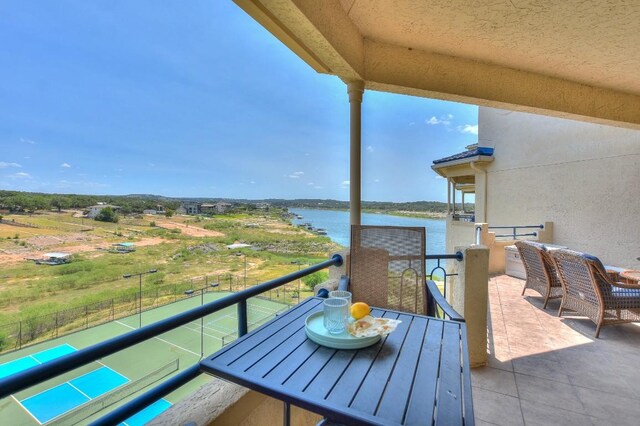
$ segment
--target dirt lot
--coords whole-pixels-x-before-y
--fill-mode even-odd
[[[48,240],[52,237],[41,236],[32,238],[41,241],[46,238],[46,244],[38,246],[37,251],[32,248],[16,246],[17,247],[0,251],[0,263],[5,264],[18,263],[30,258],[41,258],[45,252],[56,250],[68,253],[83,253],[96,251],[98,253],[98,249],[106,249],[111,245],[104,243],[102,239],[97,237],[85,239],[85,243],[77,245],[68,245],[60,246],[62,243],[70,241],[71,236],[66,236],[66,238],[57,238],[54,240]],[[135,242],[136,247],[151,246],[168,241],[166,239],[154,237],[156,238],[144,238],[139,241]],[[86,240],[95,240],[94,244],[88,244]],[[88,235],[82,235],[84,238]]]
[[[221,232],[208,230],[198,227],[194,227],[193,225],[186,224],[170,221],[160,221],[162,222],[157,222],[157,226],[162,228],[169,229],[181,229],[182,234],[195,237],[220,237],[225,235]]]

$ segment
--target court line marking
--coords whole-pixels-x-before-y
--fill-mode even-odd
[[[158,337],[154,337],[154,339],[156,339],[170,345],[199,357],[201,357],[201,354],[192,351],[170,342]],[[116,320],[115,322],[125,327],[129,328],[133,330],[136,330],[136,328],[128,325],[119,321],[120,320]]]
[[[88,400],[87,402],[91,401],[94,398],[92,398],[77,387],[71,383],[70,382],[66,382],[67,384],[79,392],[84,396],[88,398]],[[85,403],[81,404],[82,405]]]
[[[24,406],[12,393],[11,397],[21,408],[39,424],[43,424]]]

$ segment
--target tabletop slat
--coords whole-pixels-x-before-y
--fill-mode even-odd
[[[411,323],[410,328],[399,356],[397,362],[375,414],[398,423],[402,423],[404,416],[406,407],[410,396],[411,388],[408,384],[413,382],[421,351],[426,331],[428,319],[416,316]]]
[[[440,360],[440,344],[442,337],[444,323],[440,321],[434,321],[430,319],[427,325],[427,330],[415,374],[415,379],[412,386],[410,397],[405,418],[405,425],[419,425],[430,424],[427,419],[433,420],[434,414],[434,408],[436,397],[436,388],[438,376]]]
[[[436,425],[463,425],[462,412],[461,375],[460,342],[460,329],[454,324],[446,323],[444,327],[441,350],[443,354],[447,353],[447,356],[441,356],[437,404]]]
[[[395,332],[382,339],[378,344],[359,350],[353,359],[348,368],[340,378],[328,396],[327,401],[336,404],[345,405],[351,402],[362,382],[366,376],[378,353],[385,344],[387,339],[395,333]],[[385,312],[384,317],[386,318],[397,319],[398,314],[389,312]]]
[[[412,321],[412,317],[408,315],[401,315],[397,318],[402,321],[394,332],[389,335],[380,351],[377,355],[374,364],[365,377],[350,407],[373,415],[391,374],[391,373],[407,335]]]

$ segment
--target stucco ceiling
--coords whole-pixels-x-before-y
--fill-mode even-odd
[[[506,0],[482,0],[470,1],[448,0],[340,0],[342,7],[364,38],[382,43],[464,58],[573,81],[584,84],[634,94],[640,94],[640,1],[602,0]]]

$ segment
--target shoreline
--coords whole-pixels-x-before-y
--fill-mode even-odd
[[[423,219],[443,220],[446,219],[446,213],[434,212],[405,211],[391,211],[371,209],[362,209],[362,213],[379,214],[383,214],[393,216]],[[333,208],[309,207],[289,207],[286,209],[316,210],[339,211],[349,212],[349,209]]]

